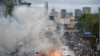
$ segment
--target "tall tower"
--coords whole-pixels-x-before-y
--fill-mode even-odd
[[[61,18],[64,19],[66,18],[66,9],[61,9]]]
[[[44,2],[44,16],[47,17],[48,17],[48,1],[46,0]]]
[[[75,9],[75,19],[78,20],[79,20],[80,16],[81,18],[82,13],[83,12],[79,9]]]
[[[91,7],[83,7],[83,14],[87,14],[91,13]]]

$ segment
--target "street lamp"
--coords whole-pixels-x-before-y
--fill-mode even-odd
[[[98,9],[99,13],[98,11],[99,21],[100,22],[100,6]],[[100,44],[100,28],[99,30],[99,46]],[[99,24],[99,29],[100,27],[100,23]]]
[[[100,50],[100,23],[99,24],[99,39],[98,50]],[[99,6],[98,10],[99,22],[100,22],[100,8]]]
[[[96,39],[96,43],[95,41],[96,45],[96,50],[98,50],[98,40],[99,40],[96,36],[92,35],[92,37]]]

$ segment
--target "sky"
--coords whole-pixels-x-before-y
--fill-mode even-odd
[[[53,7],[58,11],[62,10],[60,9],[65,9],[69,12],[74,12],[74,9],[81,9],[82,11],[82,7],[83,7],[87,6],[85,7],[91,7],[91,12],[94,13],[98,11],[98,7],[100,7],[100,0],[48,0],[49,8],[49,12]],[[38,6],[37,5],[41,6],[39,5],[43,6],[44,4],[44,0],[25,0],[27,1],[32,3],[32,5],[36,6],[34,5]]]

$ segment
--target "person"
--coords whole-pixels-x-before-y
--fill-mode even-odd
[[[66,56],[70,56],[72,55],[68,55]]]
[[[40,52],[39,55],[42,56],[47,56],[42,52]]]
[[[38,53],[37,51],[35,56],[39,56],[39,51]]]

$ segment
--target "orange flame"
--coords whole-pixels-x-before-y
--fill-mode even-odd
[[[62,52],[58,49],[59,50],[52,48],[54,49],[49,50],[45,53],[46,52],[41,52],[37,53],[37,55],[35,56],[62,56]]]
[[[58,50],[54,50],[50,51],[51,52],[47,55],[50,56],[62,56],[62,53]]]

